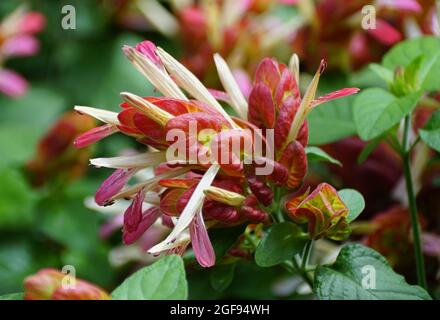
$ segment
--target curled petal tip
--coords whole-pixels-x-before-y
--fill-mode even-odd
[[[327,63],[323,58],[320,63],[319,69],[318,70],[319,74],[322,74],[327,67]]]

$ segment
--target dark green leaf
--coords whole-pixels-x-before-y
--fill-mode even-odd
[[[306,150],[307,158],[309,162],[318,161],[330,162],[330,163],[342,166],[341,162],[335,159],[323,150],[321,148],[313,146],[309,146],[311,147],[306,147]]]
[[[342,200],[349,209],[349,213],[347,217],[347,222],[349,223],[355,220],[365,208],[365,202],[363,196],[357,191],[353,189],[343,189],[339,191],[338,192],[338,193]]]
[[[215,252],[217,261],[220,261],[227,251],[237,241],[239,237],[244,231],[244,226],[236,226],[238,227],[223,228],[219,228],[210,230],[209,236]]]
[[[255,260],[258,265],[262,267],[270,267],[279,264],[301,252],[308,240],[307,236],[302,231],[298,226],[290,222],[284,222],[272,226],[267,232],[256,249]]]
[[[166,256],[149,266],[143,268],[136,272],[128,278],[117,288],[112,293],[112,297],[117,300],[169,300],[186,299],[188,291],[183,262],[181,257],[177,255]]]
[[[440,111],[436,111],[431,117],[424,127],[419,132],[420,137],[428,146],[437,151],[440,152]]]
[[[379,145],[383,138],[384,137],[380,136],[370,141],[364,148],[360,154],[357,160],[357,162],[358,164],[362,164],[376,148]]]
[[[358,244],[350,244],[343,247],[335,263],[329,266],[319,266],[315,273],[314,291],[319,299],[328,300],[349,300],[353,299],[360,300],[431,300],[430,296],[425,290],[418,286],[413,286],[408,284],[403,277],[395,273],[389,265],[384,257],[375,251],[371,249]]]
[[[228,263],[230,264],[216,266],[211,270],[210,271],[210,282],[213,289],[220,292],[226,290],[224,289],[228,288],[232,281],[234,277],[234,273],[236,265],[235,263]]]

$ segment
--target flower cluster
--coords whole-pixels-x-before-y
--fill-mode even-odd
[[[23,95],[26,91],[28,86],[26,80],[19,74],[3,67],[5,61],[11,58],[18,57],[25,57],[35,55],[39,49],[39,43],[35,35],[43,29],[45,25],[45,17],[39,13],[27,11],[24,7],[20,7],[0,22],[0,92],[8,96],[15,97]]]
[[[171,230],[164,240],[148,250],[151,254],[168,253],[183,253],[190,242],[199,265],[206,267],[215,265],[215,255],[206,229],[253,223],[271,223],[272,219],[269,207],[274,202],[274,190],[296,191],[300,188],[307,171],[307,160],[305,149],[308,139],[307,114],[319,104],[358,92],[356,88],[343,89],[315,99],[319,79],[325,68],[323,60],[303,97],[299,90],[299,58],[294,54],[288,66],[269,58],[263,59],[257,68],[248,100],[244,96],[226,63],[220,55],[214,54],[214,60],[225,92],[216,92],[216,96],[232,107],[237,116],[230,116],[210,91],[185,67],[166,52],[146,40],[135,47],[124,46],[123,51],[136,68],[162,93],[163,97],[141,97],[125,92],[121,93],[123,102],[119,113],[81,106],[74,107],[78,112],[92,116],[105,123],[78,137],[75,143],[77,147],[83,147],[117,132],[130,136],[150,148],[149,152],[128,156],[91,159],[91,165],[116,169],[97,190],[94,201],[101,206],[110,205],[120,199],[133,199],[123,216],[123,241],[127,244],[135,243],[158,219]],[[324,184],[308,196],[302,196],[300,204],[294,199],[289,202],[288,209],[294,221],[309,223],[310,237],[317,238],[323,236],[340,239],[348,232],[345,218],[348,211],[332,187]],[[184,156],[170,162],[170,152],[180,136],[173,134],[177,131],[183,133]],[[131,178],[146,168],[154,168],[154,176],[132,185],[128,183]],[[272,170],[264,175],[258,170],[269,164]],[[255,152],[258,141],[265,146],[261,152]],[[189,161],[187,156],[196,154],[195,160]],[[195,130],[190,129],[195,124]]]
[[[401,0],[397,1],[383,0],[321,0],[316,5],[311,1],[302,1],[307,6],[304,10],[306,24],[300,28],[296,34],[292,43],[293,49],[306,62],[308,66],[312,66],[324,56],[332,68],[357,69],[373,61],[379,61],[384,53],[391,47],[405,38],[411,38],[424,34],[438,34],[438,23],[435,11],[435,1]],[[362,21],[366,24],[366,28],[363,27]]]
[[[169,6],[157,0],[113,0],[106,3],[112,3],[116,22],[125,27],[138,30],[144,30],[151,27],[167,37],[178,38],[182,48],[181,62],[200,79],[212,86],[218,86],[212,55],[216,52],[220,53],[231,66],[238,78],[248,81],[246,72],[253,72],[261,58],[269,55],[282,56],[289,51],[289,40],[302,22],[302,18],[294,14],[282,17],[274,13],[278,7],[284,6],[279,11],[283,10],[287,6],[297,4],[298,0],[234,0],[196,1],[192,0],[180,1],[170,1]]]

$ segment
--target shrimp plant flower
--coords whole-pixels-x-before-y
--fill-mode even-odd
[[[121,199],[132,199],[131,205],[124,211],[122,237],[125,244],[133,244],[158,220],[171,229],[166,237],[147,251],[152,254],[183,254],[190,243],[198,262],[203,268],[215,265],[215,255],[207,230],[211,228],[224,228],[243,224],[274,223],[270,208],[274,200],[274,192],[280,189],[292,194],[300,189],[307,171],[307,159],[305,149],[308,142],[308,126],[306,118],[311,110],[324,102],[357,93],[358,88],[347,88],[316,98],[318,83],[326,65],[323,60],[304,95],[299,90],[299,59],[294,54],[287,66],[271,58],[262,59],[256,71],[249,98],[245,98],[227,64],[218,53],[213,56],[224,91],[209,90],[184,66],[164,50],[145,40],[134,47],[124,46],[122,51],[132,63],[162,95],[158,97],[142,97],[126,92],[121,93],[121,110],[117,113],[85,106],[76,106],[75,111],[98,119],[104,124],[77,137],[75,145],[80,148],[116,133],[128,135],[149,148],[147,152],[134,155],[91,159],[91,165],[115,169],[99,188],[95,196],[96,203],[101,206],[111,205]],[[322,184],[312,193],[295,197],[288,202],[285,209],[294,222],[311,224],[310,237],[330,236],[337,239],[347,234],[345,219],[348,211],[332,186]],[[130,179],[140,171],[147,168],[154,168],[154,176],[135,184],[130,184]],[[226,112],[222,104],[232,106],[235,116]],[[176,141],[183,139],[183,151],[175,148]],[[170,157],[178,151],[179,157]]]

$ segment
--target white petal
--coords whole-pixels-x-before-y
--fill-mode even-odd
[[[128,103],[135,108],[146,115],[151,119],[163,127],[171,119],[175,117],[166,111],[162,109],[142,98],[136,95],[126,92],[121,92],[120,94],[123,100]]]
[[[228,94],[231,99],[232,106],[241,119],[247,120],[248,104],[240,88],[227,64],[221,56],[218,53],[214,54],[214,59],[219,77],[224,88]]]
[[[291,72],[295,77],[298,88],[300,87],[299,78],[300,80],[299,74],[300,76],[300,65],[299,58],[297,54],[293,54],[290,59],[289,62],[289,68]]]
[[[129,59],[135,66],[149,81],[152,85],[156,88],[165,96],[169,97],[183,100],[187,100],[186,96],[183,93],[176,84],[171,78],[166,71],[160,68],[154,63],[149,59],[135,49],[131,47],[126,46],[122,49]]]
[[[160,32],[164,35],[170,37],[175,35],[178,31],[179,26],[177,20],[171,13],[155,0],[151,0],[147,1],[137,1],[135,2],[137,6],[147,20]]]
[[[123,156],[108,158],[95,158],[90,160],[91,164],[97,167],[104,167],[117,169],[134,168],[140,168],[152,166],[157,165],[165,161],[166,161],[166,152],[148,152],[146,153],[130,156]]]
[[[317,71],[314,77],[310,83],[303,97],[299,108],[296,113],[289,132],[288,136],[286,140],[286,144],[296,139],[300,129],[308,114],[311,110],[312,103],[315,98],[316,93],[318,86],[320,77],[326,66],[325,60],[322,60],[320,66]]]
[[[166,239],[149,250],[149,252],[153,253],[157,253],[163,251],[165,247],[176,240],[180,235],[183,232],[187,229],[194,217],[200,209],[203,204],[205,197],[204,190],[209,187],[212,183],[214,179],[220,168],[219,164],[213,164],[206,172],[198,184],[193,193],[189,201],[180,216],[172,232],[168,235]]]
[[[188,69],[161,48],[159,46],[157,53],[161,59],[166,68],[174,78],[179,85],[187,91],[195,98],[198,100],[206,103],[212,107],[217,111],[224,116],[224,117],[233,127],[237,127],[237,126],[215,98],[212,95],[204,85],[199,81],[195,75],[191,73]]]
[[[105,123],[116,125],[120,125],[120,123],[118,119],[118,113],[105,110],[91,107],[83,106],[75,106],[74,108],[77,112],[91,116]]]

